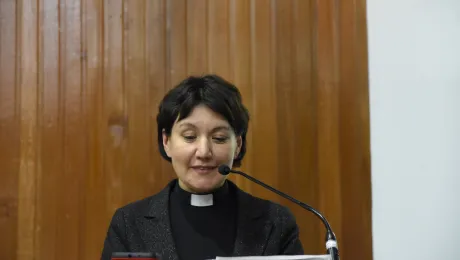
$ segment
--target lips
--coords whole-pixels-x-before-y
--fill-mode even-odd
[[[218,167],[214,166],[194,166],[192,167],[191,167],[194,171],[198,173],[203,174],[209,173],[213,171]]]

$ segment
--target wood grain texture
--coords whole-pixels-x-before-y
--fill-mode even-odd
[[[31,0],[1,0],[0,5],[0,145],[0,231],[7,236],[0,237],[0,259],[17,260],[59,260],[64,255],[70,260],[99,258],[108,223],[116,208],[159,191],[175,176],[170,164],[160,157],[157,146],[156,114],[160,100],[167,91],[188,75],[216,73],[235,83],[240,90],[251,115],[247,154],[241,169],[269,184],[319,209],[327,217],[338,237],[342,259],[372,260],[370,158],[366,15],[366,0],[348,1],[316,0]],[[317,218],[290,202],[238,176],[230,176],[240,187],[253,194],[288,206],[296,215],[306,253],[319,254],[324,252],[324,230]]]
[[[60,175],[64,170],[64,129],[65,125],[62,107],[63,102],[62,98],[63,90],[61,86],[60,77],[62,70],[59,69],[61,65],[60,60],[60,50],[59,15],[60,11],[59,0],[53,1],[39,2],[39,9],[42,15],[38,18],[39,25],[42,29],[38,36],[38,65],[39,71],[38,75],[39,103],[39,107],[38,111],[40,122],[39,126],[40,156],[40,175],[38,176],[37,195],[37,237],[37,248],[34,253],[38,259],[45,259],[49,256],[49,252],[53,252],[53,256],[57,254],[57,249],[56,244],[59,225],[57,219],[61,210],[59,207],[59,197],[64,197],[65,190],[60,189]],[[57,194],[64,194],[58,197]]]
[[[37,38],[38,34],[37,29],[38,14],[37,9],[37,1],[27,0],[17,2],[18,18],[17,40],[19,47],[19,70],[18,81],[20,109],[20,166],[18,174],[19,179],[18,194],[18,201],[17,260],[24,260],[33,258],[37,249],[36,238],[36,210],[37,206],[36,202],[37,180],[41,174],[38,169],[40,163],[38,133],[38,104],[39,92],[37,88],[37,77],[38,73],[37,64]]]
[[[17,45],[17,32],[19,26],[16,19],[16,9],[18,6],[15,1],[0,1],[0,148],[0,230],[4,235],[0,237],[0,259],[17,259],[16,250],[18,246],[18,200],[19,193],[18,187],[20,164],[20,101],[17,73],[19,66],[17,55],[20,51]]]

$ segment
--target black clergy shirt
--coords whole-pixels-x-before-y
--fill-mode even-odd
[[[191,198],[192,194],[182,189],[177,181],[171,192],[169,203],[172,232],[178,255],[181,260],[202,260],[215,258],[217,256],[231,256],[233,250],[236,232],[237,201],[236,200],[235,192],[230,189],[227,182],[220,188],[212,192],[213,196],[213,205],[209,206],[195,206],[191,205]]]

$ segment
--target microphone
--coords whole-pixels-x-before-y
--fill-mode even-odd
[[[320,218],[326,229],[326,251],[330,256],[332,260],[340,260],[339,255],[337,242],[336,237],[332,230],[329,223],[324,216],[315,209],[307,204],[300,201],[272,187],[241,171],[232,170],[229,166],[225,165],[220,165],[218,168],[219,173],[223,175],[227,175],[230,173],[235,173],[240,175],[250,180],[271,191],[281,196],[282,197],[287,199],[301,207],[313,213]]]

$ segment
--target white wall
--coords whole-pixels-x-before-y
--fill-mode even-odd
[[[460,0],[367,0],[368,22],[371,124],[373,223],[373,236],[374,260],[406,260],[410,259],[425,260],[460,260]]]

